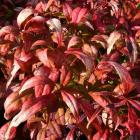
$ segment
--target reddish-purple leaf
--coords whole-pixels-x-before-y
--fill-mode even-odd
[[[107,54],[110,54],[111,50],[112,50],[115,43],[121,36],[121,34],[117,31],[115,31],[111,33],[109,37],[107,42],[108,42]]]
[[[16,53],[13,65],[13,69],[11,71],[11,75],[8,81],[7,82],[6,86],[7,90],[8,88],[16,74],[21,67],[20,68],[20,64],[19,66],[20,63],[20,59],[22,63],[22,61],[25,62],[26,62],[32,58],[32,54],[28,53],[24,53],[26,52],[23,50],[19,52],[18,51],[17,49],[17,55]],[[19,63],[18,63],[17,59],[18,61],[19,59]]]
[[[87,14],[87,9],[86,8],[82,8],[78,7],[76,8],[72,11],[72,21],[71,22],[75,24],[77,24],[83,20],[83,18],[84,20]]]
[[[76,99],[71,93],[71,91],[61,90],[61,93],[63,100],[67,105],[70,109],[74,116],[77,120],[78,122],[79,118],[79,113],[78,104]]]
[[[34,71],[34,76],[43,76],[47,78],[50,74],[51,73],[51,69],[49,69],[49,68],[45,66],[43,66],[36,68]]]

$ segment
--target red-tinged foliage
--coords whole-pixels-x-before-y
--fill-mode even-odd
[[[76,139],[101,140],[109,140],[140,139],[140,98],[140,59],[139,50],[140,44],[140,4],[139,0],[99,0],[95,1],[91,0],[1,0],[0,5],[0,85],[0,140],[27,139],[36,140],[56,140],[60,139],[72,140]]]
[[[74,96],[69,93],[71,92],[64,90],[62,90],[61,93],[63,101],[65,102],[70,109],[74,116],[77,121],[79,121],[79,114],[78,103]]]

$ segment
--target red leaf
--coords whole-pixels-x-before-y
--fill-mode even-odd
[[[50,94],[51,95],[43,96],[42,96],[38,98],[30,99],[24,102],[24,103],[21,110],[12,120],[5,134],[5,138],[8,139],[9,139],[11,130],[14,126],[15,127],[19,126],[22,122],[26,121],[29,117],[41,110],[42,108],[47,107],[47,108],[49,111],[53,109],[53,108],[51,107],[55,105],[56,106],[55,102],[56,104],[56,99],[54,95]]]
[[[87,55],[84,53],[83,53],[81,49],[73,48],[70,49],[64,52],[67,54],[71,54],[74,55],[83,62],[87,69],[90,71],[92,70],[94,64],[94,60],[95,58],[93,56]]]
[[[78,44],[80,40],[80,38],[74,35],[74,37],[73,35],[68,44],[67,50],[68,49]]]
[[[136,62],[138,54],[136,41],[134,39],[132,36],[129,36],[130,41],[132,45],[132,49],[133,47],[132,52],[131,62],[134,62],[132,63]]]
[[[60,81],[63,86],[64,86],[68,84],[72,77],[72,74],[70,70],[69,70],[64,66],[63,65],[61,69],[60,72],[61,70]]]
[[[14,60],[13,67],[12,72],[11,70],[11,75],[8,81],[7,80],[6,89],[8,89],[8,88],[11,83],[17,72],[20,68],[20,67],[17,62],[18,61]]]
[[[61,90],[61,94],[64,102],[65,102],[70,109],[74,116],[77,120],[78,122],[79,118],[79,111],[77,101],[75,97],[70,93],[70,91]]]
[[[7,97],[5,101],[4,106],[5,111],[4,116],[7,120],[9,119],[13,116],[19,111],[20,111],[21,105],[22,107],[21,99],[18,98],[18,92],[14,92],[12,93]]]
[[[87,9],[86,8],[82,8],[79,7],[75,8],[72,12],[72,21],[71,22],[75,24],[78,24],[80,22],[86,17],[87,13]]]
[[[89,92],[89,94],[98,104],[104,108],[106,108],[111,102],[109,99],[102,95],[100,95],[100,92]]]
[[[129,99],[128,102],[133,106],[139,111],[140,111],[140,102],[136,100],[133,100]]]
[[[25,23],[32,17],[33,17],[34,13],[34,10],[33,9],[28,7],[28,8],[23,9],[19,14],[17,18],[17,23],[20,28],[23,26],[24,26]]]
[[[0,128],[0,140],[7,140],[5,138],[5,134],[10,124],[9,122],[5,124]],[[16,128],[12,128],[9,133],[9,135],[8,140],[14,140],[14,139],[16,135]]]
[[[47,4],[41,1],[42,2],[37,3],[37,4],[35,8],[35,10],[36,10],[40,13],[46,12],[45,11]]]
[[[107,40],[105,36],[103,35],[94,35],[91,39],[91,41],[96,41],[98,43],[99,42],[103,47],[104,48],[106,49],[108,45],[106,40]]]
[[[74,140],[74,136],[75,128],[72,128],[69,132],[66,138],[66,140]]]
[[[70,6],[70,4],[69,6],[66,2],[64,5],[63,3],[63,12],[64,16],[68,18],[69,19],[71,19],[72,13],[72,8]]]
[[[30,30],[36,32],[40,32],[38,31],[44,32],[44,30],[46,30],[45,24],[46,20],[44,17],[40,16],[36,16],[27,21],[25,25],[24,24],[24,28],[25,30],[29,30],[30,32]]]
[[[128,105],[128,122],[126,122],[126,126],[129,131],[130,135],[139,135],[140,133],[140,125],[139,121],[140,121],[136,113],[133,108]]]
[[[18,29],[13,26],[5,26],[1,28],[0,31],[0,38],[4,40],[4,41],[8,41],[12,42],[17,41],[18,31]]]
[[[46,66],[50,67],[50,65],[48,60],[48,56],[47,55],[48,49],[39,49],[36,51],[36,55],[41,62]]]
[[[123,89],[122,93],[118,93],[121,94],[126,94],[130,92],[133,88],[134,84],[133,85],[132,79],[130,75],[126,69],[124,67],[117,63],[116,62],[108,61],[107,63],[114,67],[122,82],[122,89]]]
[[[52,81],[47,78],[43,76],[38,76],[40,75],[36,76],[35,76],[27,80],[22,86],[19,92],[20,95],[23,91],[24,91],[30,88],[40,85],[44,85],[51,82]]]
[[[96,110],[91,117],[88,122],[87,127],[88,128],[91,123],[92,123],[102,110],[102,108],[97,108]]]
[[[44,40],[39,40],[35,41],[32,45],[30,49],[33,50],[37,49],[37,46],[42,46],[46,47],[48,45],[46,41]]]
[[[45,11],[47,11],[50,6],[51,6],[54,1],[55,0],[48,0],[48,2],[46,6]]]

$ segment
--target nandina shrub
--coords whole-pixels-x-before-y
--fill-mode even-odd
[[[95,1],[89,0],[47,0],[33,0],[29,1],[25,0],[21,1],[3,0],[0,5],[4,10],[0,11],[1,26],[0,33],[0,80],[0,107],[2,115],[6,119],[1,122],[0,135],[0,140],[28,139],[35,140],[55,140],[62,139],[71,140],[75,139],[104,140],[109,140],[140,139],[140,93],[140,78],[139,74],[140,68],[140,57],[139,53],[140,41],[140,5],[139,0],[112,0],[108,1],[104,0]],[[7,14],[6,19],[3,15]]]

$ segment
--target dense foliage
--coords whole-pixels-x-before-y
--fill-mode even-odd
[[[0,140],[63,140],[61,139],[72,140],[84,139],[93,140],[136,140],[140,139],[140,62],[140,4],[139,0],[2,0],[0,3],[0,109],[1,117]]]

